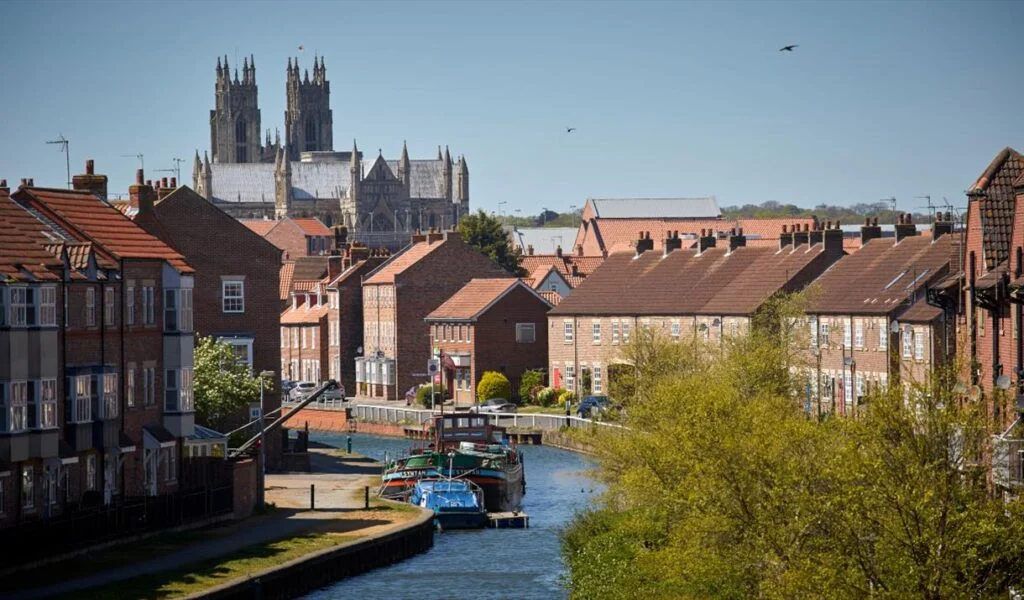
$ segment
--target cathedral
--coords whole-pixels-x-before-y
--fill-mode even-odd
[[[308,70],[301,74],[298,59],[289,59],[286,69],[286,107],[283,142],[277,132],[272,140],[268,129],[262,142],[255,60],[251,57],[244,59],[240,79],[237,66],[232,78],[227,58],[216,61],[215,108],[210,111],[210,152],[196,153],[193,168],[193,187],[199,194],[236,218],[316,217],[328,225],[345,225],[354,238],[389,246],[387,237],[406,240],[411,229],[453,226],[469,209],[469,171],[464,156],[453,161],[448,149],[439,147],[435,159],[411,160],[404,142],[399,160],[387,160],[381,155],[366,159],[354,141],[351,151],[334,151],[330,87],[323,58],[314,57],[312,78]]]

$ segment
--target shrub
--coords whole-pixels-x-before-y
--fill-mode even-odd
[[[431,399],[431,387],[429,384],[418,387],[416,394],[416,400],[419,405],[429,408],[432,406]],[[443,399],[440,387],[434,386],[434,404],[439,404]]]
[[[544,375],[542,371],[538,370],[527,370],[522,375],[518,391],[520,402],[535,402],[536,398],[534,394],[534,390],[543,386]]]
[[[561,388],[544,387],[537,395],[537,401],[539,405],[546,407],[556,404],[559,398],[565,391]]]
[[[559,406],[564,406],[568,400],[569,403],[575,402],[576,398],[574,392],[570,390],[566,390],[561,393],[558,397],[557,402]]]
[[[511,398],[511,386],[509,380],[504,374],[494,371],[488,371],[483,374],[477,388],[477,398],[481,402],[494,398],[502,398],[508,400]]]

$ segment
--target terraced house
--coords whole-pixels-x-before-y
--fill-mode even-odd
[[[716,231],[704,229],[693,248],[682,248],[684,240],[673,232],[667,233],[656,252],[649,232],[645,232],[634,242],[635,250],[612,253],[576,290],[548,313],[549,384],[582,393],[607,394],[609,381],[624,364],[620,350],[640,328],[658,330],[678,341],[695,338],[714,343],[746,330],[752,317],[773,294],[801,290],[843,256],[841,230],[823,227],[810,231],[789,232],[781,236],[776,247],[747,247],[745,236],[737,229],[720,241]],[[584,389],[582,382],[589,382],[589,389]]]
[[[927,383],[936,366],[948,363],[955,353],[957,307],[954,301],[959,283],[960,240],[953,234],[951,215],[939,213],[930,231],[920,236],[909,215],[902,216],[896,227],[896,238],[882,238],[879,225],[866,223],[862,228],[860,249],[838,262],[812,285],[807,312],[808,382],[803,399],[806,412],[816,415],[831,413],[854,416],[872,387],[901,382],[906,385]]]

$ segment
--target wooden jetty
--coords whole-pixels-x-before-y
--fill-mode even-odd
[[[524,529],[529,527],[529,517],[526,513],[520,512],[499,512],[497,513],[488,513],[488,527],[500,529],[506,528],[519,529]]]

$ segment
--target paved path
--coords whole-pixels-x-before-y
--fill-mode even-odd
[[[229,531],[189,545],[160,557],[103,571],[87,576],[39,588],[14,592],[4,597],[12,600],[64,596],[76,591],[136,577],[180,568],[192,563],[230,554],[251,546],[287,537],[309,529],[323,528],[361,535],[372,535],[395,526],[387,521],[367,519],[367,513],[357,514],[364,506],[363,485],[371,485],[371,495],[379,478],[380,464],[369,459],[318,448],[310,448],[312,473],[267,475],[267,501],[276,503],[280,509],[268,515],[252,518],[231,526]],[[316,510],[308,510],[310,482],[316,485]]]

